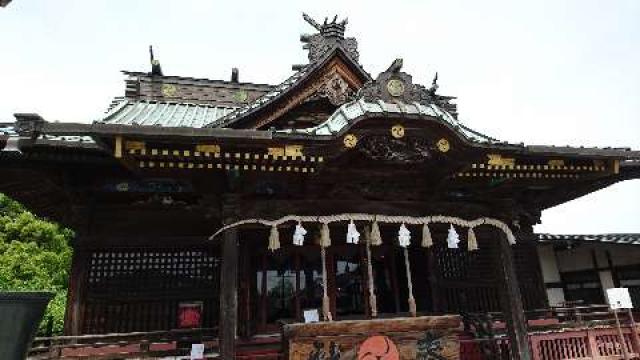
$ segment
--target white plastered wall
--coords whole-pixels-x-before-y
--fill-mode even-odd
[[[555,253],[552,245],[543,245],[537,247],[538,256],[544,282],[545,283],[548,300],[550,306],[557,306],[565,301],[564,292],[563,287],[554,286],[554,284],[559,284],[561,281],[560,274]]]

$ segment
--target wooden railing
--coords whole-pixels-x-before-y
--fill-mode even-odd
[[[622,326],[623,340],[621,341],[617,329],[612,327],[544,333],[530,335],[530,341],[532,353],[534,360],[557,360],[600,359],[604,360],[623,359],[625,350],[630,359],[640,358],[640,345],[638,341],[638,328],[634,329],[629,326]]]
[[[638,338],[639,328],[626,325],[622,326],[623,342],[619,337],[617,328],[609,326],[596,328],[568,329],[554,331],[529,333],[529,340],[533,360],[610,360],[625,359],[624,355],[625,349],[629,359],[640,359],[640,342]],[[505,336],[500,336],[490,339],[460,339],[460,360],[495,360],[510,359],[509,339]]]
[[[138,332],[122,334],[89,335],[73,336],[45,337],[36,338],[29,352],[29,359],[37,360],[52,359],[104,359],[134,357],[146,357],[180,355],[188,351],[191,343],[203,343],[207,352],[217,352],[217,329],[190,329],[188,330],[156,331],[152,332]]]
[[[191,343],[205,343],[206,354],[216,354],[218,347],[216,329],[198,329],[119,334],[72,336],[37,338],[30,352],[30,359],[90,359],[138,358],[179,355],[188,355]],[[630,359],[640,359],[640,326],[631,326],[628,318],[622,318],[623,341],[621,341],[616,328],[605,315],[605,311],[592,311],[601,319],[597,321],[576,320],[575,316],[567,323],[555,324],[542,331],[536,326],[531,326],[541,319],[530,320],[531,333],[529,337],[533,360],[610,360],[623,359],[625,349]],[[462,337],[460,341],[460,360],[506,360],[510,358],[509,340],[504,334],[504,328],[498,327],[495,335],[487,339],[474,339]],[[281,359],[281,345],[279,335],[256,337],[250,340],[238,340],[236,359],[247,360],[272,360]]]

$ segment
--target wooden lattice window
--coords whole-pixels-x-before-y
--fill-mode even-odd
[[[165,330],[177,327],[179,303],[187,301],[197,301],[203,304],[202,327],[213,327],[217,324],[218,305],[218,269],[219,261],[212,249],[202,248],[167,248],[163,249],[134,249],[100,250],[93,251],[90,255],[85,297],[85,308],[83,326],[84,333],[96,333]]]

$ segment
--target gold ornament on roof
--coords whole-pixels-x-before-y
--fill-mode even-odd
[[[248,98],[248,94],[246,91],[242,90],[238,90],[233,94],[233,98],[234,102],[240,103],[244,103],[247,102]]]
[[[449,151],[450,149],[450,144],[448,140],[444,138],[439,139],[436,144],[438,150],[441,152],[445,153]]]
[[[356,136],[353,134],[348,134],[344,137],[343,142],[345,147],[351,149],[349,148],[354,148],[357,144],[358,140]]]
[[[515,167],[516,162],[514,158],[508,158],[504,157],[503,158],[501,154],[487,154],[488,161],[487,162],[488,165],[498,166],[511,167],[511,168]]]
[[[400,124],[395,124],[391,129],[391,133],[393,137],[399,139],[399,138],[403,138],[405,134],[405,128]]]
[[[386,86],[387,90],[391,96],[396,97],[398,97],[404,94],[405,90],[405,86],[403,82],[401,80],[397,79],[392,79],[387,82]]]
[[[167,97],[173,97],[175,96],[177,92],[177,88],[174,85],[170,84],[163,84],[162,87],[162,94]]]

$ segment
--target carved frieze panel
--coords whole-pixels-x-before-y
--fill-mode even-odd
[[[358,144],[357,149],[364,154],[373,160],[412,164],[422,163],[432,158],[431,145],[427,139],[414,137],[396,138],[392,138],[380,135],[381,136],[368,136],[362,139]]]

